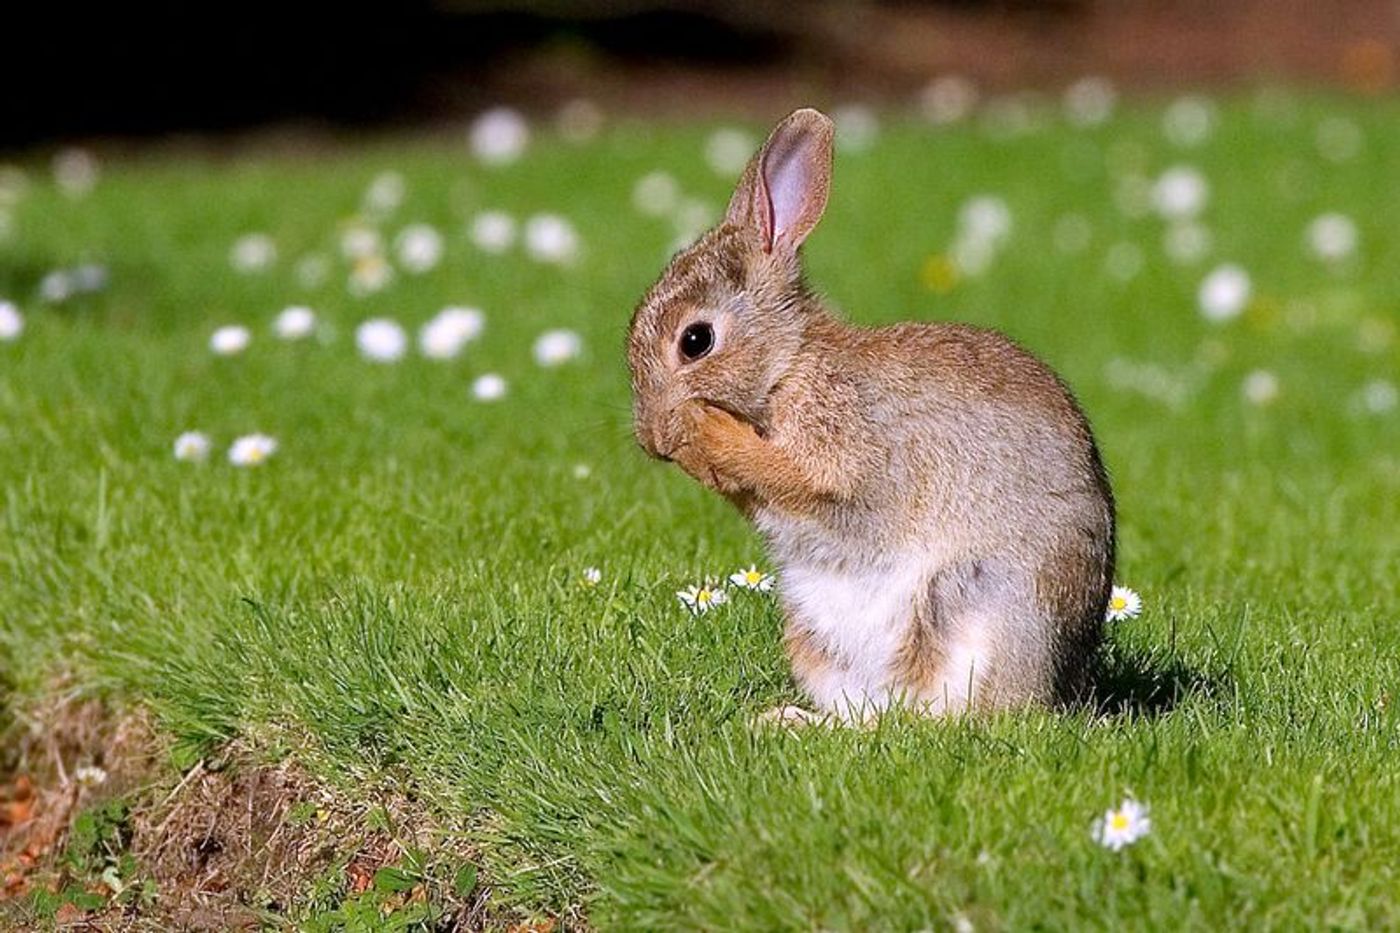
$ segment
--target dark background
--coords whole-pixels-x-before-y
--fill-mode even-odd
[[[0,148],[19,149],[77,138],[237,131],[287,123],[353,128],[450,120],[497,102],[538,110],[581,95],[615,109],[641,113],[761,111],[775,97],[878,101],[910,95],[939,74],[961,73],[988,87],[1056,87],[1085,74],[1104,75],[1129,88],[1146,89],[1279,79],[1380,93],[1395,86],[1400,33],[1398,0],[946,0],[935,2],[856,0],[419,0],[358,4],[252,3],[57,4],[0,11]]]

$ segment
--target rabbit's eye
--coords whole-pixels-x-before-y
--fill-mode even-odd
[[[712,349],[714,342],[713,327],[708,323],[701,322],[692,324],[685,328],[680,338],[680,351],[683,357],[688,360],[695,360],[704,356]]]

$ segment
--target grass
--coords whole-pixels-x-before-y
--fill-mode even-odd
[[[1394,895],[1400,858],[1400,718],[1391,692],[1400,674],[1400,414],[1360,412],[1356,395],[1372,379],[1397,377],[1400,276],[1400,136],[1395,102],[1279,95],[1225,100],[1215,134],[1201,149],[1176,150],[1162,139],[1158,108],[1140,103],[1091,131],[1054,124],[1005,142],[969,126],[942,131],[893,121],[871,151],[840,156],[831,209],[807,249],[811,277],[853,320],[958,319],[1003,328],[1047,359],[1072,383],[1095,424],[1121,508],[1119,579],[1144,593],[1145,614],[1114,628],[1103,689],[1109,714],[1029,712],[976,722],[885,721],[877,730],[755,735],[751,716],[794,695],[777,639],[782,620],[772,599],[744,594],[702,619],[685,615],[674,591],[764,557],[738,514],[632,445],[622,343],[632,303],[664,264],[675,231],[630,207],[635,179],[660,167],[717,210],[729,190],[700,157],[708,127],[622,123],[582,147],[543,136],[522,162],[490,171],[474,165],[456,141],[383,142],[303,156],[124,158],[106,166],[97,189],[80,201],[59,194],[36,161],[0,252],[0,291],[28,312],[23,338],[0,349],[0,648],[19,703],[43,690],[49,670],[76,667],[90,688],[154,707],[187,760],[234,736],[306,735],[296,753],[353,795],[359,780],[393,774],[471,829],[495,900],[527,912],[581,908],[603,928],[918,928],[969,920],[979,928],[1387,927],[1400,923]],[[409,197],[385,231],[422,219],[446,232],[444,264],[367,299],[347,296],[336,242],[370,180],[385,168],[404,173]],[[1163,257],[1161,220],[1124,216],[1112,196],[1122,174],[1153,175],[1185,161],[1210,178],[1210,257],[1182,266]],[[488,330],[458,361],[376,365],[358,358],[350,333],[361,319],[386,313],[414,327],[449,302],[483,307]],[[564,213],[577,225],[586,251],[573,269],[478,253],[465,238],[466,218],[483,207]],[[1016,220],[1009,243],[987,274],[927,288],[920,270],[952,240],[958,205],[985,191],[1004,197]],[[1212,326],[1195,311],[1198,282],[1225,259],[1250,270],[1256,296],[1239,320]],[[1153,833],[1119,855],[1092,843],[1089,822],[1129,792],[1152,806]],[[1302,231],[1324,210],[1347,212],[1361,229],[1358,256],[1333,270],[1308,257]],[[44,272],[91,258],[110,267],[108,290],[49,307],[33,296]],[[267,331],[276,310],[304,301],[336,328],[333,341],[284,345]],[[587,348],[580,361],[548,371],[530,361],[533,337],[556,325],[579,330]],[[282,258],[261,276],[230,271],[230,243],[253,229],[273,235]],[[1313,144],[1319,122],[1342,117],[1366,140],[1353,160],[1333,164]],[[282,447],[264,468],[237,471],[221,455],[235,435],[273,433]],[[209,332],[230,321],[254,327],[254,346],[230,360],[207,352]],[[169,445],[191,427],[211,432],[219,446],[205,465],[174,462]],[[1139,245],[1145,266],[1126,283],[1104,273],[1105,254],[1120,241]],[[1241,398],[1242,379],[1260,367],[1278,376],[1279,398],[1260,407]],[[302,290],[293,261],[315,251],[336,263],[326,286]],[[1084,252],[1057,249],[1054,228],[1070,212],[1093,228]],[[493,405],[472,400],[469,381],[485,370],[505,374],[511,393]],[[580,584],[592,564],[604,572],[596,589]]]

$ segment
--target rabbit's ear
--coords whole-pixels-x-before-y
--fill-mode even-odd
[[[827,202],[831,175],[834,127],[830,119],[814,109],[801,109],[791,114],[776,127],[763,147],[748,165],[729,204],[726,217],[729,222],[756,226],[770,252],[777,250],[795,252],[821,218]]]

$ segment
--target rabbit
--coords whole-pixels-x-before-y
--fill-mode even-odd
[[[735,504],[761,533],[776,567],[786,649],[795,681],[815,708],[779,707],[768,715],[779,722],[866,721],[895,705],[934,717],[1074,702],[1086,696],[1113,579],[1116,508],[1090,426],[1065,384],[1044,364],[1000,333],[956,323],[905,323],[868,329],[842,322],[805,284],[798,250],[825,212],[832,168],[833,123],[817,110],[800,109],[781,121],[742,174],[722,222],[677,255],[640,301],[629,325],[628,348],[636,439],[649,456],[670,461]]]

